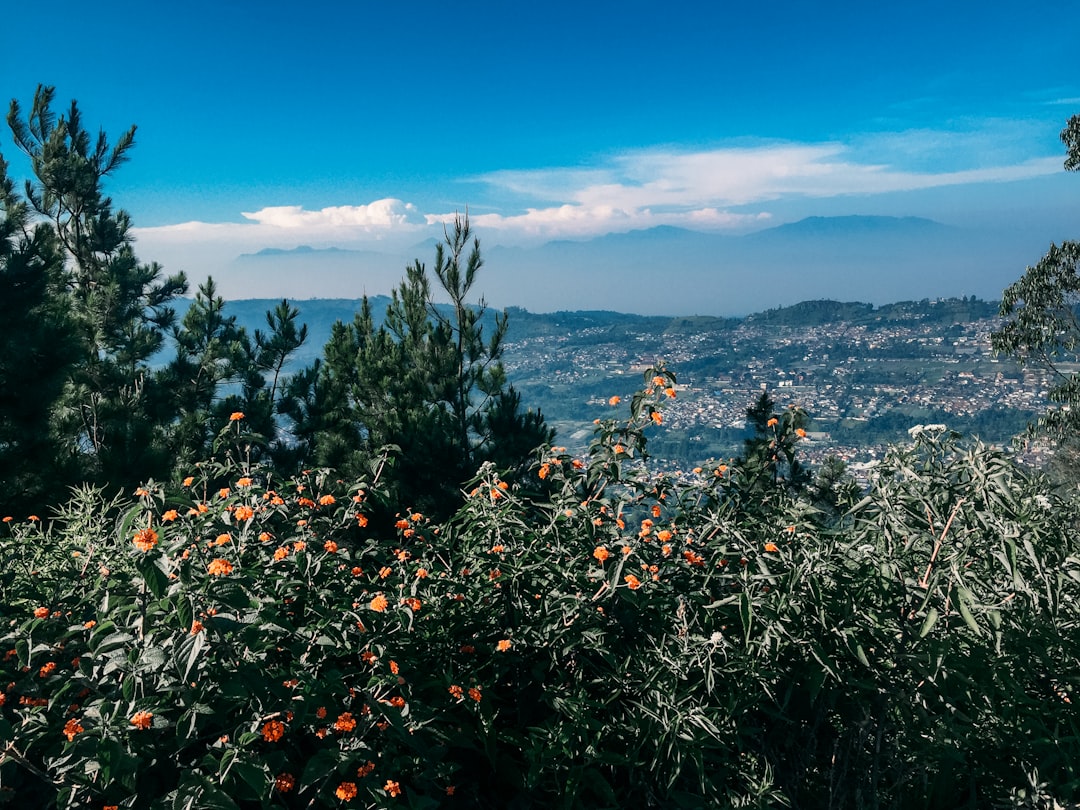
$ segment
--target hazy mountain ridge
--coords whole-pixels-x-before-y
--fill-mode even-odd
[[[820,298],[867,301],[879,306],[896,300],[969,296],[996,298],[1046,246],[1033,237],[1031,247],[1018,247],[1000,235],[979,232],[920,217],[852,216],[812,217],[739,236],[704,232],[668,226],[612,234],[581,241],[558,240],[531,247],[499,245],[492,236],[480,233],[485,264],[477,285],[489,302],[502,307],[521,306],[531,311],[557,311],[573,308],[661,314],[674,312],[729,317]],[[325,289],[388,295],[414,260],[430,263],[435,251],[430,240],[405,249],[381,251],[304,248],[248,254],[233,263],[233,287],[245,290],[274,288],[293,298],[327,297]]]

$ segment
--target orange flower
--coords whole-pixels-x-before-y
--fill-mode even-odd
[[[795,432],[799,438],[805,438],[807,434],[806,430],[802,428],[798,428]]]
[[[700,567],[704,567],[704,560],[701,556],[690,550],[683,551],[683,556],[690,565]]]
[[[360,766],[357,770],[357,776],[361,778],[365,777],[374,771],[375,767],[375,763],[371,761],[367,761],[366,763]]]
[[[764,550],[767,552],[779,552],[779,549],[773,542],[769,542],[764,545]]]
[[[397,675],[399,672],[399,667],[395,660],[390,660],[388,665],[390,670],[392,674]]]
[[[270,720],[263,725],[261,732],[264,739],[269,742],[278,742],[284,735],[285,731],[285,727],[283,723],[277,720]]]
[[[73,741],[76,736],[84,731],[84,727],[80,724],[78,719],[73,718],[68,720],[63,729],[63,734],[67,737],[68,741]]]
[[[774,417],[771,417],[767,422],[767,427],[773,427],[777,425],[778,423],[778,419]]]
[[[651,418],[654,423],[658,425],[662,424],[663,418],[660,412],[655,411],[651,413]]]
[[[288,773],[282,773],[276,776],[274,786],[277,791],[282,793],[286,793],[292,790],[295,786],[295,777]]]
[[[401,600],[401,602],[410,608],[415,613],[419,611],[422,605],[421,600],[415,597],[406,597]]]
[[[376,612],[384,612],[390,604],[384,595],[380,593],[373,598],[370,603],[370,608]]]
[[[138,729],[143,730],[149,729],[151,727],[153,714],[147,711],[138,711],[130,719],[130,723]]]
[[[250,520],[254,515],[254,511],[250,506],[242,505],[235,508],[234,512],[234,516],[237,520],[242,521]]]
[[[416,573],[416,577],[422,579],[428,577],[428,570],[425,568],[419,568]]]
[[[538,477],[543,480],[549,475],[550,471],[550,464],[545,463],[540,466],[538,473]]]
[[[624,577],[624,580],[629,588],[632,590],[636,590],[641,586],[641,582],[635,575],[629,574]]]
[[[498,641],[496,647],[498,651],[502,652],[506,651],[510,649],[512,645],[511,641],[507,639],[503,639]]]
[[[230,493],[230,489],[225,487],[219,489],[218,496],[223,499],[228,497]]]
[[[480,702],[482,699],[482,695],[481,690],[477,687],[473,687],[468,690],[468,696],[476,702]]]
[[[187,487],[191,486],[194,481],[194,476],[188,476],[183,479],[182,484],[183,486]]]
[[[337,502],[333,495],[327,494],[328,495],[321,496],[318,501],[319,505],[324,506],[332,505]]]
[[[657,387],[661,387],[665,385],[666,381],[664,377],[658,375],[653,377],[652,381],[652,385]]]
[[[289,552],[288,548],[284,547],[280,547],[274,551],[273,557],[275,561],[279,561],[286,558],[288,556]]]
[[[163,522],[171,522],[177,520],[179,516],[178,512],[174,509],[170,509],[163,513],[161,518]]]
[[[215,538],[214,545],[219,546],[227,544],[231,540],[231,536],[227,533],[222,533]]]
[[[384,579],[392,575],[393,571],[389,566],[383,566],[379,571],[379,576]]]
[[[603,546],[597,546],[591,555],[601,563],[610,557],[610,552]]]
[[[460,686],[455,684],[447,688],[452,697],[459,700],[463,698],[464,690]]]
[[[233,422],[243,420],[245,417],[245,413],[237,411],[232,413],[228,419]]]
[[[343,782],[336,788],[335,795],[341,800],[346,801],[350,801],[357,796],[358,792],[357,787],[353,782]]]
[[[665,389],[665,394],[670,398],[676,398],[676,392],[674,388],[669,387]]]
[[[384,786],[384,790],[392,797],[396,797],[401,794],[401,789],[399,783],[394,781],[388,780]]]
[[[613,407],[619,405],[621,401],[621,397],[617,395],[613,395],[608,401],[609,405]]]
[[[270,533],[263,531],[258,536],[259,542],[265,542],[269,541],[272,537]]]
[[[249,477],[242,477],[236,481],[236,486],[241,488],[250,487],[253,483],[253,479]]]
[[[215,576],[226,576],[232,573],[233,567],[232,563],[224,559],[219,558],[212,561],[211,562],[208,567],[208,574]]]
[[[157,543],[158,539],[158,534],[150,527],[140,530],[136,533],[133,539],[133,543],[140,551],[147,552],[151,550]]]
[[[96,626],[97,622],[94,620],[87,620],[83,626],[87,629],[91,629]]]
[[[339,716],[334,723],[334,728],[340,732],[344,732],[353,731],[357,725],[356,721],[351,713],[346,712],[340,715]]]
[[[190,635],[196,635],[204,630],[204,625],[200,621],[196,620],[192,624],[190,630]]]
[[[50,612],[48,608],[42,606],[38,606],[33,612],[34,617],[39,618],[44,618],[48,617]]]

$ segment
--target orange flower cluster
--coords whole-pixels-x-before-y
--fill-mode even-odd
[[[370,608],[376,612],[384,612],[390,604],[384,595],[380,593],[373,598],[370,603]]]
[[[226,576],[232,573],[233,569],[232,563],[224,559],[219,558],[212,561],[208,567],[208,574],[215,576]]]
[[[627,585],[631,590],[635,590],[641,587],[641,583],[639,579],[635,576],[630,573],[623,578]]]
[[[392,797],[396,797],[401,794],[401,789],[399,783],[395,781],[388,780],[384,786],[384,790]]]
[[[84,731],[84,727],[80,723],[75,717],[68,720],[63,729],[63,733],[69,742],[74,740],[76,736]]]
[[[367,761],[366,763],[360,766],[357,770],[357,776],[361,778],[365,777],[374,771],[375,767],[375,763],[371,761]]]
[[[149,729],[152,724],[153,713],[146,711],[138,711],[130,719],[130,723],[138,729],[143,730]]]
[[[158,541],[158,534],[150,527],[140,530],[136,533],[133,539],[133,543],[140,551],[147,552],[153,549]]]
[[[230,415],[229,420],[233,422],[239,421],[245,419],[245,413],[237,411],[239,412],[234,412]]]
[[[335,730],[342,732],[347,732],[355,730],[357,724],[356,721],[351,713],[346,712],[340,715],[339,716],[334,723]]]
[[[607,560],[610,556],[610,552],[603,546],[598,546],[593,550],[592,556],[601,563]]]
[[[358,792],[357,787],[354,782],[342,782],[335,791],[335,795],[342,801],[350,801],[357,796]]]
[[[277,775],[274,786],[277,791],[283,793],[290,792],[295,786],[296,782],[295,777],[291,774],[286,772]]]
[[[251,507],[244,505],[235,507],[234,516],[238,521],[247,521],[254,517],[254,511]]]
[[[264,739],[269,742],[278,742],[284,735],[285,731],[285,727],[283,723],[277,720],[270,720],[263,725],[261,732]]]

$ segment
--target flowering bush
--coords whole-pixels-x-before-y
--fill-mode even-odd
[[[88,488],[74,494],[53,523],[8,520],[0,552],[0,802],[47,807],[542,807],[863,806],[984,805],[1046,794],[1069,800],[1080,793],[1077,630],[1080,571],[1075,512],[993,450],[932,428],[890,453],[864,501],[837,518],[782,484],[757,502],[746,494],[753,470],[719,464],[681,477],[651,474],[643,452],[674,389],[669,371],[652,370],[622,418],[601,419],[587,459],[543,447],[529,476],[508,484],[490,464],[480,470],[458,515],[439,524],[403,504],[390,535],[368,523],[368,507],[382,499],[378,477],[347,481],[317,469],[287,481],[233,453],[200,465],[179,485],[145,484],[129,502]],[[781,448],[798,447],[800,421],[785,413],[768,426]],[[237,419],[222,434],[236,437],[244,422]]]

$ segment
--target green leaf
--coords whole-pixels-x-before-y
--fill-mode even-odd
[[[919,632],[919,637],[922,638],[926,636],[932,629],[938,620],[939,616],[939,611],[935,608],[932,607],[928,609],[926,617]]]

